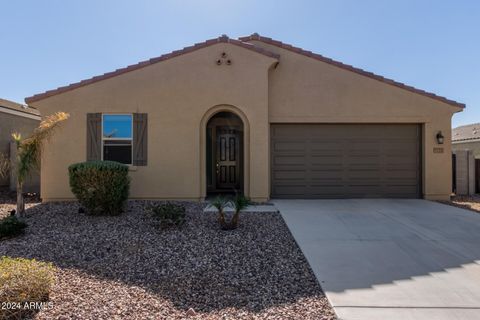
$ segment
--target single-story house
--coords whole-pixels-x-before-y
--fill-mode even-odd
[[[237,39],[223,36],[95,77],[26,98],[26,102],[46,115],[60,110],[70,113],[71,117],[45,150],[42,165],[41,195],[44,201],[74,199],[69,187],[67,168],[70,164],[87,160],[115,160],[131,165],[131,198],[156,199],[203,200],[207,195],[233,190],[242,192],[255,201],[265,201],[271,198],[409,198],[448,199],[451,193],[451,116],[465,108],[462,104],[333,60],[312,52],[255,34]]]
[[[33,108],[15,102],[0,98],[0,154],[6,157],[12,157],[15,155],[10,151],[13,149],[12,142],[13,142],[12,133],[16,132],[21,134],[24,137],[28,137],[39,124],[41,119],[39,111]],[[32,175],[25,184],[25,191],[38,192],[40,185],[39,173],[33,173]],[[9,186],[11,190],[16,190],[16,182],[14,177],[10,174],[8,177],[0,178],[0,187],[4,187]]]

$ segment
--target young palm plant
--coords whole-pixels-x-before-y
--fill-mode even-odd
[[[10,168],[14,170],[17,181],[17,205],[16,214],[20,217],[24,216],[25,208],[25,204],[23,196],[23,187],[26,180],[33,170],[40,169],[41,152],[45,143],[51,138],[62,122],[69,118],[69,114],[64,112],[58,112],[44,118],[39,125],[34,131],[31,136],[25,139],[18,133],[13,133],[12,136],[16,144],[16,157],[14,161],[11,161],[5,156],[0,157],[0,168]],[[0,171],[4,176],[8,170],[2,169]]]
[[[224,213],[225,208],[228,204],[229,203],[228,199],[222,196],[218,196],[212,201],[211,205],[217,209],[219,214],[219,222],[221,226],[224,226],[226,222],[225,215],[225,211]]]
[[[234,214],[229,224],[229,229],[233,229],[238,228],[240,211],[241,211],[247,208],[251,203],[249,199],[242,195],[238,194],[232,199],[231,203],[233,206],[234,210]]]
[[[222,230],[232,230],[237,228],[239,223],[239,216],[241,211],[248,207],[250,203],[249,199],[242,195],[236,195],[233,199],[229,199],[222,196],[219,196],[212,201],[211,205],[217,209],[219,213],[219,222]],[[230,203],[233,208],[234,212],[230,220],[226,216],[225,209]]]

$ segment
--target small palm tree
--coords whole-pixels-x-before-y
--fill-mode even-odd
[[[223,230],[232,230],[237,228],[239,223],[239,216],[241,211],[248,207],[251,203],[249,199],[242,195],[237,194],[233,199],[229,199],[222,196],[219,196],[212,201],[211,205],[217,209],[219,213],[219,221],[220,225]],[[231,219],[228,222],[226,217],[225,209],[229,204],[231,204],[234,210],[234,213]]]
[[[5,176],[9,169],[14,169],[17,181],[17,205],[16,214],[20,217],[24,216],[25,208],[25,204],[23,196],[23,186],[28,176],[36,169],[38,170],[40,166],[41,154],[44,145],[52,136],[61,123],[69,118],[69,114],[64,112],[58,112],[44,118],[39,125],[34,131],[30,137],[23,139],[19,133],[13,133],[12,136],[16,144],[16,159],[13,161],[4,156],[0,157],[0,175]]]
[[[233,198],[231,202],[235,211],[231,221],[229,224],[230,229],[234,229],[238,227],[240,211],[241,211],[247,208],[251,203],[249,199],[242,195],[238,194]]]
[[[218,196],[212,201],[211,205],[217,209],[219,213],[219,222],[221,226],[225,225],[225,211],[224,213],[225,208],[228,204],[229,203],[228,199],[222,196]]]

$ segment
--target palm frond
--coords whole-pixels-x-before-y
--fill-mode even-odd
[[[229,201],[228,200],[228,199],[222,196],[217,196],[211,203],[212,206],[216,208],[219,212],[223,212]]]
[[[231,202],[235,210],[235,212],[239,212],[247,208],[251,203],[251,201],[246,197],[242,195],[236,195]]]
[[[27,177],[33,169],[38,169],[40,165],[41,153],[44,145],[52,136],[61,123],[69,118],[69,114],[64,112],[58,112],[48,116],[43,119],[40,124],[34,131],[31,136],[23,140],[21,139],[21,135],[15,132],[12,136],[17,143],[17,161],[16,166],[17,178],[20,182],[24,182]]]

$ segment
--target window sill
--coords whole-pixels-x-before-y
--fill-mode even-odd
[[[129,165],[128,168],[129,166],[129,171],[137,171],[138,167],[137,166]]]

